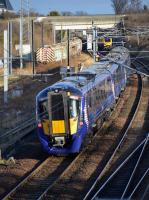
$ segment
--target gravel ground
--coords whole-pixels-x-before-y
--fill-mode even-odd
[[[1,198],[3,194],[8,192],[11,188],[15,186],[18,181],[19,181],[26,175],[31,171],[38,165],[39,165],[42,160],[46,158],[47,155],[43,152],[40,145],[35,131],[34,133],[30,133],[31,135],[26,138],[19,143],[17,144],[15,149],[16,153],[13,155],[15,159],[16,163],[11,165],[6,166],[4,165],[0,165],[0,198]]]

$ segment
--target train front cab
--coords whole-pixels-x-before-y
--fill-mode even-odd
[[[112,46],[112,38],[105,38],[104,41],[104,48],[106,49],[110,49]]]
[[[40,101],[39,105],[40,121],[41,127],[45,136],[48,138],[49,145],[49,149],[51,147],[55,147],[62,151],[63,148],[67,148],[71,143],[73,135],[76,134],[78,128],[78,124],[80,108],[80,97],[72,94],[69,92],[64,91],[60,91],[56,89],[55,91],[50,91],[47,96],[47,99],[43,101]]]
[[[99,41],[99,46],[102,46],[103,44],[103,48],[106,49],[110,49],[112,46],[112,38],[111,38],[105,37],[107,38],[101,38]]]

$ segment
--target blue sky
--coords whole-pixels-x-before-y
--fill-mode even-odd
[[[60,12],[65,11],[75,12],[78,11],[82,11],[86,12],[90,14],[109,14],[114,13],[112,8],[111,5],[111,0],[30,0],[30,7],[34,9],[36,11],[42,14],[46,14],[50,11],[52,10],[56,10]],[[19,10],[20,0],[10,0],[14,9],[17,10]],[[143,3],[148,5],[149,7],[149,0],[143,0]],[[28,0],[24,0],[24,2],[26,1]]]

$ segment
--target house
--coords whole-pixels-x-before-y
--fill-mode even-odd
[[[9,11],[7,12],[13,12],[13,8],[9,0],[0,0],[0,13],[5,12]]]

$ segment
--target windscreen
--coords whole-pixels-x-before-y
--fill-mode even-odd
[[[109,38],[105,38],[105,42],[110,42],[110,39]]]
[[[64,109],[63,96],[60,94],[56,94],[58,95],[52,95],[51,98],[51,108],[52,120],[64,120]]]
[[[44,119],[48,119],[48,101],[46,100],[42,101],[39,103],[39,118]]]
[[[70,118],[76,118],[78,116],[79,108],[79,101],[75,99],[69,99],[69,110]]]

